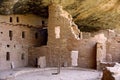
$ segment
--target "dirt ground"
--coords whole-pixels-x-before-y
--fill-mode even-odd
[[[4,71],[0,71],[0,80],[4,80],[2,79],[6,80],[10,78],[10,79],[15,80],[101,80],[102,74],[103,73],[95,70],[88,69],[78,68],[62,68],[60,72],[60,74],[54,75],[53,74],[53,73],[57,73],[57,68],[43,68],[45,69],[37,68],[19,68],[17,69],[10,70],[6,71],[8,70]]]

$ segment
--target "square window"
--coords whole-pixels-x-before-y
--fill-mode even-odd
[[[10,59],[10,53],[8,52],[6,52],[6,60],[9,61]]]
[[[10,18],[10,22],[12,22],[13,21],[11,16]]]
[[[24,60],[24,53],[22,53],[21,56],[21,60]]]
[[[23,30],[22,34],[22,38],[25,38],[25,32]]]

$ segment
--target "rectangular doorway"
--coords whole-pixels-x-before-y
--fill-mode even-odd
[[[78,66],[78,51],[71,51],[71,64],[73,67]]]

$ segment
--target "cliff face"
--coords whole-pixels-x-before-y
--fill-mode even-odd
[[[47,9],[48,3],[47,6],[45,2],[42,1],[44,0],[2,0],[0,3],[0,14],[4,14],[2,15],[6,14],[4,15],[13,14],[24,14],[31,13],[44,17],[48,17],[48,9],[47,11],[48,7]]]
[[[73,17],[76,24],[77,23],[81,31],[97,31],[101,29],[105,29],[109,28],[113,29],[114,28],[119,28],[120,24],[119,22],[120,18],[120,0],[0,0],[0,14],[22,14],[31,13],[44,17],[48,17],[48,8],[47,6],[51,3],[49,2],[54,2],[62,5],[66,11],[67,10]]]

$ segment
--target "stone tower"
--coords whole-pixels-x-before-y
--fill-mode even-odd
[[[57,4],[52,3],[49,7],[49,12],[48,27],[48,41],[47,45],[48,45],[50,51],[49,51],[50,53],[49,54],[51,59],[49,59],[53,61],[51,61],[51,65],[57,65],[57,64],[59,60],[60,59],[62,65],[64,65],[66,63],[72,63],[69,61],[72,61],[67,59],[70,59],[70,53],[71,53],[69,49],[68,51],[69,43],[70,45],[69,40],[72,39],[79,40],[80,38],[79,39],[80,35],[80,32],[76,25],[75,24],[72,20],[72,16],[61,8],[63,7]]]
[[[69,38],[70,37],[74,38],[79,39],[80,33],[80,32],[75,24],[72,20],[72,19],[71,15],[62,9],[62,6],[61,6],[57,4],[53,4],[49,6],[49,13],[48,28],[48,46],[57,46],[66,47],[67,43],[67,41]]]

